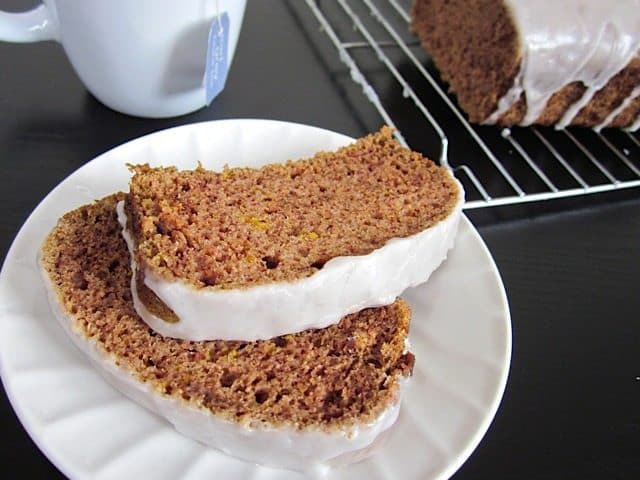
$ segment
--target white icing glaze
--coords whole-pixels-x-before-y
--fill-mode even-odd
[[[565,128],[600,88],[606,85],[612,77],[622,70],[637,53],[640,46],[640,0],[618,0],[614,2],[605,2],[601,0],[564,0],[559,4],[550,5],[547,0],[505,0],[518,29],[522,51],[521,67],[512,87],[499,101],[496,110],[483,123],[495,123],[519,98],[524,91],[528,110],[520,124],[524,126],[532,124],[539,117],[553,94],[571,82],[580,81],[587,87],[582,97],[569,108],[558,123],[557,128]]]
[[[634,122],[634,123],[628,127],[624,129],[631,132],[634,132],[640,129],[640,113]]]
[[[630,105],[632,101],[636,99],[640,94],[640,85],[638,85],[624,101],[616,108],[610,112],[603,122],[594,128],[598,132],[605,128],[621,113]],[[633,125],[629,125],[631,126],[627,127],[629,131],[634,131]],[[640,113],[636,120],[636,124],[640,119]]]
[[[114,387],[132,400],[170,422],[177,431],[206,445],[238,458],[259,464],[311,473],[318,475],[327,473],[331,467],[350,463],[374,452],[374,442],[395,423],[399,413],[401,396],[408,380],[399,377],[400,386],[398,398],[374,421],[368,424],[357,425],[344,430],[327,432],[320,429],[299,430],[289,427],[275,429],[259,425],[233,423],[217,417],[207,410],[195,407],[175,398],[160,394],[149,384],[138,381],[132,374],[116,365],[116,360],[101,349],[95,340],[87,338],[75,325],[75,319],[65,309],[48,275],[39,260],[41,274],[45,285],[49,302],[55,317],[74,343],[89,359],[98,372]]]
[[[453,245],[463,203],[464,192],[458,182],[460,194],[454,209],[448,217],[430,228],[406,238],[390,240],[382,247],[367,255],[338,257],[328,261],[321,270],[309,277],[293,282],[280,282],[232,290],[196,289],[181,281],[169,282],[160,278],[147,268],[144,273],[144,282],[181,320],[175,323],[168,323],[149,312],[137,298],[134,273],[132,277],[132,292],[136,311],[152,329],[165,336],[198,341],[213,339],[254,341],[315,328],[324,328],[336,323],[344,316],[362,309],[390,304],[407,288],[423,283],[446,257],[448,251]],[[118,216],[129,251],[133,252],[134,242],[126,227],[126,215],[121,201],[117,208]],[[135,273],[138,267],[131,253],[131,268]]]

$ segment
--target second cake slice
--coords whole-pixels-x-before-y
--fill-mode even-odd
[[[46,239],[38,258],[53,313],[74,343],[112,385],[144,407],[166,419],[181,433],[236,457],[261,464],[312,472],[357,461],[369,455],[397,419],[404,385],[413,370],[414,357],[408,350],[408,336],[411,312],[401,299],[386,307],[367,309],[344,318],[337,324],[322,330],[313,330],[257,342],[188,342],[158,335],[139,319],[132,306],[129,282],[131,275],[126,247],[118,230],[114,204],[125,196],[119,192],[63,215]],[[108,430],[97,434],[110,435]]]
[[[463,190],[450,172],[396,142],[389,127],[332,153],[320,152],[310,159],[255,168],[230,168],[217,173],[200,168],[190,171],[136,165],[126,201],[118,206],[119,217],[132,259],[132,291],[137,312],[152,328],[163,335],[191,340],[219,339],[252,341],[335,324],[344,316],[364,308],[390,304],[406,288],[426,281],[452,246],[463,202]]]

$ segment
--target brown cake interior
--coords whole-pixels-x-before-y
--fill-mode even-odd
[[[136,258],[141,267],[169,280],[182,280],[198,287],[235,288],[277,281],[287,281],[308,277],[322,268],[328,260],[338,256],[363,255],[383,246],[389,239],[409,236],[430,227],[450,214],[461,194],[456,183],[445,169],[403,147],[393,138],[391,129],[385,128],[335,152],[320,152],[310,159],[270,165],[257,169],[229,167],[220,173],[206,170],[179,171],[175,168],[132,167],[134,172],[126,205],[130,229],[137,245]]]
[[[217,341],[193,342],[162,337],[151,330],[136,314],[131,301],[129,257],[116,217],[115,205],[125,194],[116,194],[66,214],[47,238],[42,250],[42,264],[77,335],[93,342],[119,366],[142,382],[152,385],[159,395],[172,397],[193,406],[207,409],[222,418],[241,423],[302,428],[312,426],[329,430],[372,421],[397,399],[400,378],[410,375],[414,361],[412,353],[405,353],[405,341],[409,330],[410,310],[401,299],[387,307],[365,310],[346,317],[332,327],[250,343]]]
[[[460,105],[467,113],[471,121],[478,123],[484,120],[495,110],[499,100],[513,85],[513,80],[520,69],[521,53],[517,32],[507,9],[501,1],[493,0],[417,0],[413,2],[411,30],[418,34],[425,49],[431,56],[443,80],[449,84],[451,92],[455,94]]]

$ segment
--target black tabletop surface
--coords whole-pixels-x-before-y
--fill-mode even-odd
[[[544,478],[620,479],[640,478],[640,218],[640,189],[617,193],[466,212],[485,240],[500,270],[510,303],[513,331],[513,357],[508,383],[499,411],[478,448],[455,475],[454,479],[501,478],[539,479]],[[263,2],[250,0],[240,41],[225,90],[210,107],[181,118],[149,120],[125,116],[105,108],[87,93],[67,62],[61,47],[53,42],[23,45],[0,43],[0,250],[3,260],[19,228],[41,199],[66,176],[100,153],[138,136],[172,126],[207,120],[233,118],[269,118],[311,124],[358,137],[382,125],[382,120],[369,109],[364,95],[355,101],[339,83],[345,72],[332,70],[311,40],[299,16],[300,2]],[[0,401],[0,478],[57,478],[62,476],[36,447],[18,421],[3,392]],[[0,2],[0,9],[23,9],[32,3],[17,0]]]

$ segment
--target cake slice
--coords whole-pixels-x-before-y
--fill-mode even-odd
[[[120,221],[131,253],[133,271],[132,290],[136,311],[154,330],[166,336],[191,340],[219,339],[252,341],[335,324],[344,316],[365,308],[391,304],[404,289],[426,281],[452,247],[463,202],[463,189],[448,170],[401,146],[393,137],[391,128],[385,128],[335,152],[320,152],[310,159],[267,165],[261,168],[228,168],[219,173],[199,168],[190,171],[134,165],[127,200],[119,208]]]
[[[139,318],[132,305],[128,252],[117,221],[115,206],[125,195],[118,193],[64,215],[44,242],[39,259],[52,308],[58,320],[75,343],[114,386],[137,402],[167,419],[181,433],[234,456],[258,463],[301,470],[358,458],[394,423],[399,411],[401,386],[412,370],[414,358],[405,350],[411,312],[401,299],[385,307],[365,310],[348,316],[327,329],[307,331],[258,342],[222,341],[191,342],[159,336]]]

